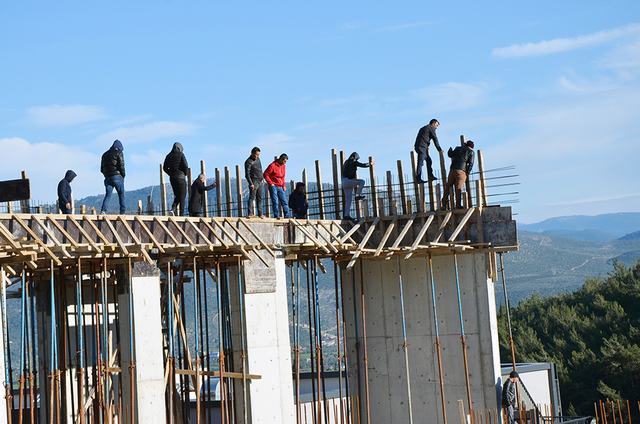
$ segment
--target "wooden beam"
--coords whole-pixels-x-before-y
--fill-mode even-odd
[[[17,215],[14,215],[13,218],[33,239],[50,257],[56,265],[61,265],[62,263],[61,261],[51,250],[29,226],[24,223]]]
[[[429,228],[435,217],[435,214],[430,214],[420,230],[411,247],[410,248],[409,253],[405,256],[405,260],[409,259],[413,254],[416,249],[426,234]]]
[[[215,179],[218,183],[218,187],[216,190],[216,208],[214,216],[218,216],[219,217],[223,216],[221,203],[222,205],[221,196],[221,189],[223,185],[222,185],[220,177],[220,170],[217,168],[214,169],[215,175]]]
[[[244,216],[243,211],[243,196],[242,181],[240,169],[240,165],[236,165],[235,169],[236,171],[236,182],[237,204],[237,216],[240,217]]]
[[[472,216],[476,209],[472,207],[467,210],[465,214],[458,224],[458,225],[454,231],[451,235],[448,240],[449,242],[453,242],[462,230],[467,223],[470,217]]]
[[[396,224],[396,221],[394,221],[389,224],[374,254],[374,258],[375,257],[379,256],[382,251],[383,248],[391,234]]]
[[[324,205],[322,187],[321,171],[320,164],[319,160],[315,160],[316,180],[317,190],[318,196],[318,200],[319,218],[323,220],[325,216],[324,209]]]
[[[447,224],[453,215],[453,211],[448,211],[444,217],[439,227],[437,237],[432,241],[437,243],[443,235]]]
[[[167,215],[168,211],[167,202],[167,197],[165,179],[164,175],[163,166],[161,163],[159,167],[160,173],[160,195],[162,215]]]
[[[119,247],[123,254],[128,256],[129,252],[119,235],[115,228],[107,216],[102,216],[102,219],[106,224],[107,225],[114,236],[116,243]]]
[[[483,155],[481,150],[477,150],[478,161],[479,177],[480,181],[482,196],[482,207],[486,207],[488,203],[487,200],[486,184],[485,180]]]
[[[401,160],[397,160],[398,179],[400,187],[400,194],[403,214],[405,215],[409,213],[408,210],[406,193],[404,177],[402,161]]]
[[[336,149],[331,149],[332,168],[333,180],[333,191],[334,199],[335,219],[341,219],[340,206],[340,187],[341,185],[339,179],[339,165],[337,161],[337,156]]]
[[[373,233],[380,219],[379,218],[375,218],[374,222],[373,222],[363,238],[348,264],[347,265],[347,269],[351,269],[354,265],[357,259],[361,254],[364,247]]]
[[[224,168],[225,191],[226,211],[226,216],[231,218],[232,214],[232,206],[231,185],[229,168],[226,165]]]
[[[403,238],[405,237],[409,230],[412,226],[416,218],[416,214],[415,214],[404,224],[403,228],[393,244],[392,243],[392,248],[394,249],[398,247]]]
[[[138,216],[134,217],[134,218],[138,223],[143,231],[147,234],[152,243],[161,253],[165,253],[164,249],[161,245],[155,238],[153,234],[148,227],[147,227],[145,222]]]
[[[370,168],[369,166],[370,188],[370,193],[372,205],[373,213],[373,217],[377,217],[379,213],[378,207],[378,203],[376,183],[375,172],[373,160],[373,157],[369,156],[369,160]]]

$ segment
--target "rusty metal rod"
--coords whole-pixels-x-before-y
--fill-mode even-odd
[[[446,399],[444,383],[444,378],[442,358],[442,350],[441,345],[437,309],[435,281],[433,273],[433,266],[431,253],[430,255],[429,253],[427,265],[429,270],[429,278],[431,289],[432,308],[433,320],[435,328],[435,340],[438,368],[439,389],[440,391],[442,415],[444,424],[447,424]]]

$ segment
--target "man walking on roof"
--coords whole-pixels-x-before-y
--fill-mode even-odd
[[[124,215],[125,211],[125,191],[124,187],[125,167],[123,152],[123,145],[119,140],[115,140],[110,149],[103,154],[101,160],[101,171],[105,178],[104,182],[105,188],[105,196],[101,208],[101,214],[107,213],[106,212],[114,187],[118,195],[120,208],[119,213]]]
[[[166,157],[164,162],[163,169],[170,177],[170,183],[174,194],[174,198],[171,209],[174,215],[184,215],[187,191],[187,184],[185,179],[188,172],[188,164],[185,156],[183,152],[183,145],[177,141],[170,152]]]
[[[280,218],[280,207],[282,207],[285,219],[290,217],[290,211],[285,193],[286,189],[285,177],[286,173],[286,163],[288,160],[288,156],[284,153],[283,153],[267,167],[263,175],[269,187],[272,206],[273,218]]]
[[[70,214],[73,212],[72,207],[72,192],[70,184],[77,175],[73,170],[67,170],[65,176],[59,183],[57,188],[58,200],[58,206],[62,214]]]
[[[432,161],[428,153],[428,148],[432,139],[438,152],[442,152],[436,133],[436,131],[439,126],[439,121],[436,119],[431,119],[428,125],[421,128],[418,133],[415,141],[414,148],[418,156],[417,163],[416,175],[419,183],[426,183],[426,182],[435,180],[438,178],[433,174]],[[426,160],[428,181],[422,179],[422,166]]]
[[[252,148],[250,156],[246,160],[244,164],[245,170],[245,176],[247,180],[249,188],[248,211],[248,217],[254,216],[254,201],[258,217],[262,217],[262,202],[263,180],[263,172],[260,157],[261,151],[259,147]]]

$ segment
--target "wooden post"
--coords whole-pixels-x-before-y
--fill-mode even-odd
[[[80,214],[85,215],[86,213],[86,205],[82,204],[80,207]]]
[[[223,185],[221,180],[221,176],[219,168],[215,168],[214,170],[215,174],[215,178],[218,183],[218,188],[216,191],[216,210],[215,212],[216,216],[221,217],[223,216],[222,209],[222,190]]]
[[[21,212],[24,213],[29,213],[30,206],[29,205],[29,200],[23,200],[20,202],[21,206]],[[27,177],[26,171],[22,170],[24,171],[21,171],[21,177],[23,180],[28,178]]]
[[[467,207],[471,207],[473,206],[472,197],[472,192],[471,188],[470,175],[467,175],[466,184],[465,182],[466,195]],[[460,140],[461,146],[465,146],[465,141],[466,143],[465,137],[464,135],[460,135]]]
[[[143,213],[143,203],[141,199],[139,199],[137,203],[137,211],[138,215],[142,215]],[[83,210],[83,214],[86,212]],[[84,209],[84,204],[82,209]]]
[[[458,400],[458,410],[459,412],[460,424],[467,424],[467,420],[465,415],[464,404],[462,400]]]
[[[321,170],[319,160],[315,160],[316,176],[316,182],[318,195],[318,199],[319,219],[325,219],[324,212],[324,206],[322,188],[321,174]]]
[[[415,151],[411,151],[410,154],[411,172],[414,191],[414,195],[416,207],[417,212],[424,212],[424,199],[422,187],[422,184],[419,184],[417,180],[416,165],[416,155]]]
[[[153,202],[152,197],[153,196],[149,195],[147,197],[147,215],[154,215],[154,206]]]
[[[232,217],[232,208],[231,185],[229,168],[226,165],[224,168],[225,190],[226,212],[226,217]]]
[[[387,188],[388,210],[388,215],[393,215],[393,203],[394,205],[392,182],[392,178],[391,171],[386,171]]]
[[[38,206],[37,207],[37,213],[39,214],[43,214],[44,210],[43,211],[43,207],[44,206],[40,205]]]
[[[487,198],[486,185],[484,171],[484,164],[482,151],[478,149],[477,153],[478,157],[478,164],[479,176],[482,194],[482,206],[487,206]]]
[[[405,189],[404,180],[403,168],[401,160],[397,160],[397,166],[398,174],[400,189],[400,196],[401,200],[402,212],[404,215],[408,214],[406,191]]]
[[[339,162],[338,166],[339,172],[339,180],[341,183],[343,175],[342,172],[342,167],[345,161],[345,156],[344,151],[340,151],[339,154]],[[349,215],[350,211],[344,212],[345,197],[344,190],[340,190],[341,198],[340,204],[344,206],[339,210],[341,211],[343,215]],[[355,192],[354,195],[355,197]]]
[[[203,199],[204,217],[208,217],[209,216],[208,207],[208,191],[205,190]],[[201,173],[205,175],[205,185],[207,185],[206,172],[206,165],[204,160],[200,160]]]
[[[369,168],[370,180],[370,196],[372,204],[372,212],[374,217],[378,217],[378,202],[376,186],[375,174],[373,162],[373,158],[370,156],[368,157],[370,166]]]
[[[435,185],[435,191],[437,200],[438,208],[438,209],[442,209],[443,205],[441,203],[442,195],[441,190],[441,186],[439,183]]]
[[[94,207],[92,207],[91,212],[92,215],[97,215],[97,209]]]
[[[161,163],[159,167],[160,171],[160,188],[161,206],[162,216],[167,215],[167,198],[165,180],[163,168],[162,164]]]
[[[447,178],[447,171],[446,167],[445,162],[444,152],[438,152],[439,156],[441,171],[442,184],[446,184]]]
[[[187,196],[184,206],[183,204],[183,208],[182,215],[184,216],[188,215],[188,208],[189,200],[191,197],[191,190],[192,172],[191,168],[188,168],[186,177],[187,179]]]
[[[237,207],[237,211],[238,217],[242,217],[243,215],[243,198],[242,181],[241,177],[240,166],[236,164],[236,181],[237,203],[238,201]]]
[[[341,219],[340,196],[340,183],[338,174],[339,174],[338,168],[337,157],[336,149],[331,149],[332,166],[333,182],[334,207],[335,211],[335,219]]]
[[[384,205],[384,198],[382,197],[378,197],[377,202],[378,209],[377,210],[377,217],[381,217],[385,215],[384,210],[385,210]]]
[[[308,192],[308,181],[306,168],[303,168],[302,173],[302,181],[304,185],[305,189],[305,192]]]

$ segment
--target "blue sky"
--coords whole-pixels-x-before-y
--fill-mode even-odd
[[[53,200],[57,182],[70,167],[80,175],[74,183],[75,197],[102,192],[99,157],[115,137],[123,141],[128,167],[127,188],[138,188],[158,182],[158,166],[174,141],[182,141],[192,167],[205,158],[208,169],[241,163],[253,145],[260,145],[267,158],[284,151],[289,154],[289,178],[300,174],[302,168],[313,169],[313,160],[321,159],[325,176],[330,175],[330,151],[332,147],[375,157],[379,176],[387,169],[395,170],[395,159],[407,159],[418,129],[434,116],[440,120],[439,136],[443,146],[455,145],[463,132],[483,150],[488,168],[515,165],[520,176],[520,203],[515,206],[519,221],[532,222],[551,216],[640,210],[640,188],[637,175],[640,121],[640,2],[563,1],[493,2],[489,5],[466,1],[434,6],[424,2],[270,2],[129,2],[24,2],[5,3],[0,10],[0,145],[5,165],[0,170],[0,179],[16,178],[24,168],[31,177],[34,199]]]

